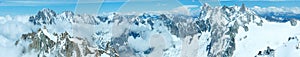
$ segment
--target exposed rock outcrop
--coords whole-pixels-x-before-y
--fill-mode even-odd
[[[114,48],[110,47],[109,42],[105,45],[107,45],[106,48],[98,48],[97,45],[93,45],[88,42],[87,41],[85,38],[75,37],[70,36],[69,33],[66,32],[62,33],[59,35],[56,33],[50,34],[52,35],[46,35],[51,33],[48,33],[46,28],[42,28],[44,29],[40,29],[36,32],[29,33],[27,34],[23,34],[21,38],[14,44],[17,46],[23,46],[24,54],[33,50],[34,52],[38,53],[37,56],[45,56],[50,57],[48,56],[61,57],[82,57],[89,56],[87,57],[94,56],[99,57],[103,54],[106,54],[114,57],[118,57],[118,55]],[[22,43],[28,43],[28,47],[26,44],[19,44]],[[56,38],[55,39],[51,39],[51,37],[51,36],[55,36],[52,38]]]

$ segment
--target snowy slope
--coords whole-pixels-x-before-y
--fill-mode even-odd
[[[290,42],[288,40],[289,37],[299,36],[299,24],[296,25],[298,26],[291,26],[290,23],[283,23],[269,22],[265,20],[264,21],[263,26],[256,26],[256,24],[249,24],[249,30],[250,31],[246,32],[242,30],[239,30],[240,33],[238,34],[235,40],[237,41],[237,50],[235,51],[235,55],[236,57],[247,56],[253,56],[258,54],[258,51],[264,50],[268,46],[274,49],[275,49],[275,52],[276,56],[274,57],[279,57],[276,55],[281,55],[281,52],[279,51],[277,51],[277,49],[288,48],[286,49],[291,49],[296,51],[297,49],[294,47],[286,47],[286,43]],[[299,55],[293,54],[288,55],[294,57],[299,57]],[[298,44],[296,43],[294,44],[289,44],[292,45]],[[284,56],[278,56],[281,57],[286,57]],[[291,51],[286,51],[289,52]],[[297,22],[299,22],[298,20]],[[271,32],[273,33],[270,33]],[[244,53],[245,52],[247,53]]]

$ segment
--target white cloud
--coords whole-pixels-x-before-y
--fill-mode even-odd
[[[300,8],[298,7],[268,7],[264,8],[264,7],[255,6],[252,8],[255,12],[256,10],[258,14],[262,14],[272,12],[291,12],[296,14],[300,14]]]
[[[183,5],[183,7],[192,8],[200,7],[197,5]]]

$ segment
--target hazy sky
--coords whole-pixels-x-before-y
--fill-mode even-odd
[[[46,5],[61,4],[66,4],[70,3],[68,4],[74,3],[72,4],[77,3],[78,0],[0,0],[0,6],[31,6]],[[218,0],[221,1],[300,1],[300,0]],[[103,2],[124,2],[129,0],[100,0]],[[178,0],[176,1],[181,1],[183,3],[182,1],[189,2],[197,2],[200,0]],[[160,0],[134,0],[137,1],[162,1]],[[96,0],[83,0],[86,1],[98,1]]]

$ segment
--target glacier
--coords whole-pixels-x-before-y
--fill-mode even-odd
[[[299,52],[300,43],[298,39],[300,35],[300,27],[297,11],[289,11],[283,14],[288,14],[291,12],[296,15],[285,19],[281,19],[283,15],[269,14],[276,18],[270,18],[266,14],[273,10],[262,11],[268,8],[253,7],[255,8],[247,8],[244,4],[241,6],[228,6],[212,7],[208,4],[204,4],[200,9],[198,15],[196,16],[188,14],[179,14],[175,12],[163,13],[159,12],[150,12],[134,14],[110,13],[107,15],[101,16],[85,14],[77,14],[70,11],[65,11],[61,13],[58,13],[53,10],[45,8],[37,12],[37,15],[15,16],[0,16],[0,42],[0,56],[17,57],[34,57],[38,56],[53,57],[254,57],[300,57]]]

